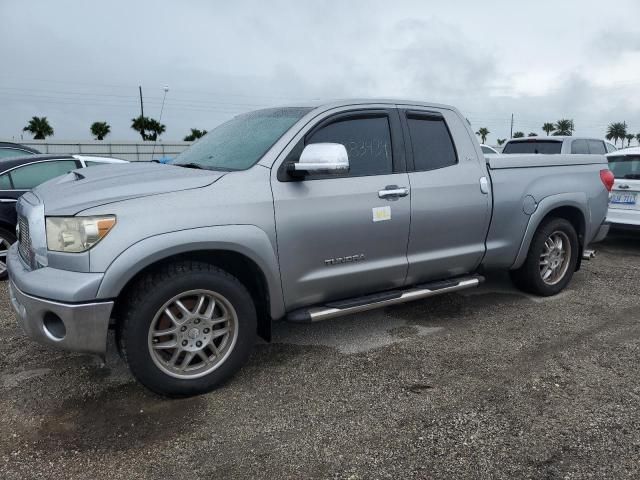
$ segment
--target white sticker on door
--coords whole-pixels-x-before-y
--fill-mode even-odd
[[[376,207],[372,208],[373,222],[385,221],[391,219],[391,206],[385,206],[383,207]]]

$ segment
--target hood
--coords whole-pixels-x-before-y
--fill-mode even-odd
[[[45,205],[45,212],[49,215],[72,215],[86,209],[110,203],[146,196],[204,187],[210,185],[223,176],[227,172],[220,172],[180,167],[171,165],[147,162],[141,163],[113,164],[91,167],[75,170],[66,175],[46,182],[35,188],[33,192]]]

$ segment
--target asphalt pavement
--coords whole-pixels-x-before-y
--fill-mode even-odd
[[[59,351],[33,343],[16,326],[4,284],[0,291],[0,479],[259,478],[329,478],[344,479],[397,478],[506,478],[562,479],[640,478],[640,235],[614,236],[598,247],[598,257],[584,266],[564,293],[544,300],[515,291],[505,275],[491,275],[482,288],[310,325],[275,324],[272,344],[259,343],[248,365],[226,385],[207,395],[183,400],[167,400],[152,394],[135,382],[112,347],[105,366],[93,357]]]

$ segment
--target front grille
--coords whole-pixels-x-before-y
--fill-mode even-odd
[[[29,230],[29,224],[26,218],[22,216],[19,216],[18,221],[18,249],[19,253],[22,258],[29,266],[33,267],[33,253],[30,235]]]

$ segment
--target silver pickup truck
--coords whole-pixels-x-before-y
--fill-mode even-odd
[[[566,287],[590,243],[605,237],[608,194],[614,180],[603,155],[538,155],[485,158],[466,119],[453,107],[412,101],[352,100],[314,106],[265,109],[241,115],[218,127],[179,156],[172,165],[142,163],[77,170],[46,183],[19,198],[17,240],[8,253],[11,299],[25,333],[38,341],[70,350],[105,355],[109,327],[115,329],[116,344],[137,380],[156,392],[171,396],[185,396],[209,391],[236,372],[248,358],[257,335],[269,340],[272,320],[311,322],[478,286],[485,270],[508,269],[519,288],[538,295],[554,295]]]

